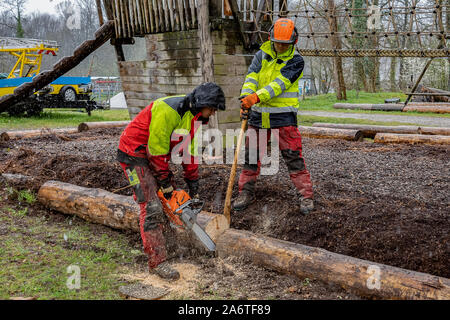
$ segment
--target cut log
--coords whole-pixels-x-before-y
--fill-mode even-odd
[[[43,128],[45,129],[28,130],[14,131],[2,132],[0,135],[0,141],[8,141],[14,139],[18,139],[29,138],[33,137],[50,135],[65,134],[69,134],[78,133],[78,128],[69,128],[51,129]]]
[[[386,111],[402,111],[405,105],[401,104],[359,104],[341,103],[337,103],[333,105],[333,108],[338,109],[360,110],[367,110]]]
[[[104,190],[87,188],[82,187],[57,181],[49,181],[40,187],[38,194],[38,199],[41,203],[50,208],[59,212],[70,215],[75,215],[85,220],[96,223],[105,225],[117,229],[139,231],[139,207],[135,202],[132,197],[114,194]],[[198,223],[209,235],[213,241],[229,226],[226,218],[222,215],[217,215],[202,212],[198,216]]]
[[[450,128],[448,127],[420,127],[419,129],[419,133],[421,134],[430,135],[450,135]]]
[[[24,187],[34,182],[35,178],[30,176],[18,174],[14,174],[5,173],[1,174],[2,180],[8,184],[8,185],[16,187]]]
[[[396,143],[419,144],[425,144],[446,145],[450,145],[450,136],[438,135],[423,135],[419,134],[415,135],[409,134],[404,134],[382,133],[377,133],[373,142],[378,143]]]
[[[402,110],[405,112],[426,112],[443,114],[450,113],[450,106],[438,105],[432,106],[434,105],[412,105],[412,104],[407,106]]]
[[[418,126],[383,126],[371,125],[349,124],[322,123],[314,123],[312,127],[319,127],[341,129],[346,129],[357,130],[361,131],[364,137],[369,138],[374,138],[377,133],[393,133],[412,134],[416,134],[420,133]]]
[[[362,132],[358,130],[344,129],[322,128],[314,127],[310,127],[300,126],[299,129],[302,136],[311,138],[328,139],[341,139],[351,141],[362,141],[363,137]]]
[[[450,92],[448,91],[427,87],[419,84],[415,92],[416,93],[408,93],[414,96],[413,101],[439,102],[450,102]]]
[[[78,131],[80,132],[101,128],[110,128],[125,127],[131,122],[129,121],[106,121],[104,122],[88,122],[80,123],[78,127]]]
[[[450,279],[440,277],[390,266],[376,263],[334,253],[321,249],[271,238],[244,231],[229,229],[220,236],[217,243],[217,250],[219,257],[236,256],[252,263],[283,273],[294,275],[301,279],[308,278],[319,280],[328,283],[333,283],[355,292],[363,296],[391,299],[450,299]]]

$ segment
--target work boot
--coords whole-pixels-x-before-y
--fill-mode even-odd
[[[313,199],[309,198],[301,198],[300,205],[300,211],[303,215],[307,215],[312,211],[314,210],[314,203]]]
[[[178,271],[172,268],[168,262],[167,261],[162,263],[156,267],[152,269],[150,269],[150,272],[156,274],[160,277],[164,279],[174,281],[179,279],[180,275]]]
[[[234,201],[233,205],[233,209],[237,211],[245,210],[248,206],[256,200],[255,196],[253,192],[246,190],[242,190],[239,195],[237,199]]]

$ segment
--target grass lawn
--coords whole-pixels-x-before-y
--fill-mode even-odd
[[[347,100],[338,101],[334,93],[318,95],[316,96],[307,96],[305,100],[300,102],[301,110],[318,111],[326,111],[348,113],[360,113],[379,114],[416,116],[439,117],[450,117],[450,114],[423,113],[417,112],[386,111],[356,110],[334,109],[333,104],[338,103],[384,104],[384,99],[399,98],[404,102],[407,96],[400,92],[383,92],[375,93],[359,92],[358,97],[355,90],[349,90],[347,93]]]
[[[45,109],[40,117],[20,118],[22,117],[9,117],[6,113],[0,114],[0,130],[36,129],[43,128],[76,127],[82,122],[89,121],[112,121],[129,120],[128,110],[124,109],[117,110],[99,110],[93,111],[90,117],[86,113],[68,109]],[[391,112],[360,110],[351,110],[333,109],[333,105],[338,102],[334,93],[329,94],[307,97],[305,101],[301,101],[301,110],[337,112],[344,113],[356,113],[379,114],[410,116],[445,117],[448,118],[450,114],[421,113],[415,112],[401,112],[395,111]],[[358,98],[355,90],[347,91],[348,100],[340,102],[353,103],[384,103],[385,99],[398,97],[403,101],[407,98],[403,93],[395,92],[368,93],[359,91]],[[406,125],[408,124],[397,122],[380,122],[367,120],[346,118],[339,118],[315,116],[300,116],[301,124],[306,125],[310,125],[314,122],[350,123],[361,124],[388,125]]]
[[[18,192],[10,188],[2,189],[0,211],[0,300],[9,299],[15,297],[32,297],[39,299],[119,299],[118,287],[126,283],[118,278],[119,273],[128,271],[132,267],[135,257],[141,255],[141,251],[132,247],[124,234],[117,232],[99,232],[96,226],[70,216],[61,216],[56,220],[53,216],[44,215],[42,211],[35,212],[32,203],[36,201],[36,196],[26,190]],[[79,267],[80,277],[79,288],[71,276],[74,276]],[[13,193],[17,193],[19,198],[14,201],[5,200]]]
[[[37,117],[23,118],[25,117],[11,117],[4,113],[0,115],[0,129],[9,129],[13,130],[24,129],[54,128],[65,127],[77,127],[82,122],[91,121],[112,121],[129,120],[129,114],[127,109],[99,110],[92,111],[92,116],[88,116],[86,112],[80,112],[76,110],[66,109],[45,109],[41,116]]]

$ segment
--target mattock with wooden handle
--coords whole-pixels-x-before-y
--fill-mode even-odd
[[[231,200],[233,188],[234,183],[236,174],[237,164],[239,157],[240,151],[245,133],[246,127],[247,127],[248,119],[243,119],[241,127],[241,130],[238,139],[237,146],[229,180],[226,197],[225,201],[224,214],[227,219],[229,224],[231,223],[231,219],[230,215],[231,209]]]

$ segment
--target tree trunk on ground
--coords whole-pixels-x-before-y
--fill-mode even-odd
[[[395,143],[418,144],[427,144],[446,145],[450,145],[450,136],[436,135],[419,135],[405,134],[383,133],[379,133],[375,136],[374,143]]]
[[[374,138],[377,133],[395,133],[412,134],[416,134],[420,133],[418,126],[383,126],[371,125],[349,124],[345,124],[323,123],[314,123],[312,127],[318,127],[329,128],[342,129],[357,130],[361,131],[364,137],[369,138]]]
[[[217,245],[217,251],[220,257],[236,256],[250,262],[279,272],[291,274],[303,279],[308,278],[320,280],[327,283],[333,283],[362,295],[378,297],[385,299],[440,299],[445,300],[450,299],[450,280],[448,279],[358,259],[334,253],[321,249],[288,242],[250,233],[252,232],[229,229],[220,236]]]
[[[326,139],[341,139],[351,141],[360,141],[363,139],[363,135],[361,131],[357,130],[339,129],[326,128],[322,128],[310,127],[300,126],[299,128],[300,132],[303,137],[313,138]]]
[[[110,128],[125,127],[131,122],[129,121],[106,121],[104,122],[88,122],[80,123],[78,127],[78,131],[80,132],[101,128]]]

